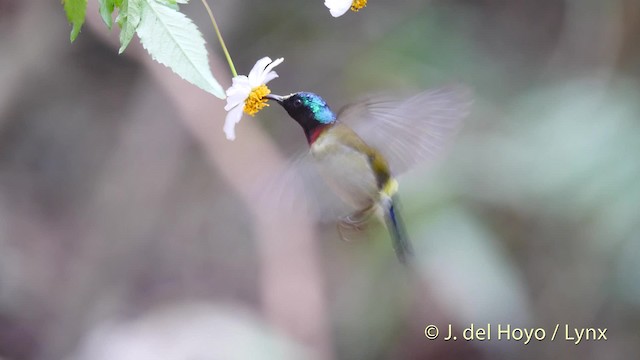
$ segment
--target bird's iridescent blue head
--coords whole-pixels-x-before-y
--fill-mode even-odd
[[[301,125],[308,138],[318,129],[336,122],[336,115],[329,107],[325,101],[319,95],[308,92],[298,92],[287,96],[267,95],[267,97],[276,101],[285,108],[289,115]]]
[[[328,124],[333,122],[336,120],[336,116],[328,106],[324,99],[316,94],[308,92],[299,92],[294,94],[291,97],[290,101],[293,107],[303,107],[313,119],[323,124]]]

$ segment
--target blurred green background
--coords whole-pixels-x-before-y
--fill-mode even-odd
[[[239,141],[228,143],[222,138],[223,102],[187,85],[179,91],[169,81],[182,82],[129,50],[122,57],[104,35],[104,25],[91,18],[74,44],[68,44],[68,27],[59,2],[0,0],[0,359],[138,359],[640,359],[640,63],[640,3],[635,0],[496,0],[370,1],[364,10],[334,20],[320,1],[211,1],[239,73],[247,73],[261,56],[286,58],[270,88],[277,94],[302,90],[320,93],[335,109],[364,95],[388,89],[427,88],[454,82],[469,84],[476,96],[471,116],[443,158],[400,177],[400,193],[408,229],[418,255],[418,274],[408,274],[397,265],[385,231],[376,227],[365,241],[340,242],[333,225],[304,224],[272,208],[274,217],[282,215],[274,227],[245,194],[241,180],[267,160],[257,149],[272,149],[284,160],[306,145],[300,129],[277,108],[264,110],[254,119],[245,116],[237,131]],[[607,341],[531,341],[442,341],[448,323],[460,331],[471,324],[545,329],[549,338],[556,324],[580,328],[607,328]],[[198,0],[184,7],[208,39],[215,76],[226,86],[230,80],[208,19]],[[427,341],[423,329],[431,323],[441,327],[440,339]],[[281,235],[282,243],[261,240],[268,231]]]

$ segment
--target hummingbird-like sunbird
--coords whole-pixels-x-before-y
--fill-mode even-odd
[[[342,229],[360,229],[372,218],[377,217],[388,229],[396,255],[402,264],[410,262],[413,255],[413,247],[407,235],[397,207],[398,182],[394,177],[436,154],[459,128],[462,121],[468,114],[471,97],[469,91],[461,85],[424,91],[408,98],[396,98],[385,96],[372,97],[345,107],[336,114],[319,95],[308,92],[298,92],[283,96],[272,94],[265,96],[280,104],[302,128],[309,146],[309,152],[319,173],[331,190],[354,211],[350,215],[339,218],[338,229],[342,237]]]

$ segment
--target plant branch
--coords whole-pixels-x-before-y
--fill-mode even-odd
[[[201,0],[208,13],[208,14],[213,25],[217,36],[231,71],[233,77],[237,77],[238,75],[235,68],[232,60],[223,38],[220,31],[216,20],[211,9],[206,0]]]

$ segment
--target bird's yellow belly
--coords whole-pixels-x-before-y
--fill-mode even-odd
[[[311,152],[315,160],[321,175],[329,186],[343,201],[357,210],[365,209],[377,201],[379,194],[377,183],[369,161],[366,155],[346,146],[332,142],[330,141],[317,141],[311,148]]]

